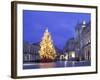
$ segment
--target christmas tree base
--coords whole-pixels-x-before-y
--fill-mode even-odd
[[[41,62],[54,62],[56,60],[48,59],[41,59],[40,63]]]

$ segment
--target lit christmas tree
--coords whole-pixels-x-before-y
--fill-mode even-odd
[[[50,33],[49,34],[48,29],[46,29],[43,36],[42,41],[40,43],[40,48],[39,52],[41,60],[44,61],[53,61],[56,57],[56,52],[54,48],[53,44]]]

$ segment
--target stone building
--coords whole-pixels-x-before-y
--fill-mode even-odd
[[[26,42],[24,42],[23,45],[23,62],[29,62],[36,61],[40,59],[39,57],[39,53],[38,52],[39,48],[40,48],[38,44],[40,43],[36,43],[30,44]]]
[[[90,22],[86,24],[82,31],[81,36],[82,34],[81,40],[82,38],[81,43],[82,47],[82,51],[84,54],[85,61],[86,60],[90,60],[91,58],[91,27]]]
[[[74,38],[70,38],[67,42],[64,49],[64,52],[66,56],[64,57],[67,58],[69,60],[75,59],[76,53],[75,54],[76,43]]]
[[[81,60],[90,60],[91,58],[91,24],[90,26],[91,23],[90,22],[86,23],[84,20],[82,23],[78,23],[75,29],[76,33],[76,39],[75,37],[76,41],[77,45],[76,46],[76,50],[75,48],[76,52],[76,56]]]

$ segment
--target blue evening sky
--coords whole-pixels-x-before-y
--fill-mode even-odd
[[[59,48],[61,49],[63,48],[65,44],[68,39],[75,36],[75,29],[76,25],[78,22],[82,22],[84,20],[87,22],[89,22],[91,17],[91,15],[86,13],[77,13],[61,12],[57,12],[45,11],[41,11],[27,10],[23,10],[23,40],[29,42],[29,43],[33,43],[40,42],[43,36],[44,32],[47,26],[49,31],[50,32],[52,37],[53,43],[55,45]]]

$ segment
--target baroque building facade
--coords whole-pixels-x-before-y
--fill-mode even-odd
[[[24,42],[23,45],[23,62],[30,62],[39,60],[40,58],[38,51],[40,48],[39,43],[36,43],[30,44],[26,42]]]
[[[61,55],[61,57],[66,59],[69,60],[73,58],[76,60],[80,61],[83,60],[91,60],[91,23],[89,22],[86,23],[84,20],[82,23],[78,23],[75,28],[75,35],[72,39],[71,37],[69,40],[68,39],[66,43],[63,51],[64,55]]]
[[[76,55],[75,51],[76,45],[75,38],[73,37],[74,38],[70,38],[66,43],[64,50],[65,57],[67,60],[71,60],[75,59]]]
[[[84,20],[82,23],[78,23],[75,29],[76,33],[76,44],[77,42],[76,49],[76,53],[77,57],[81,60],[91,60],[91,23],[90,22],[86,23]]]

